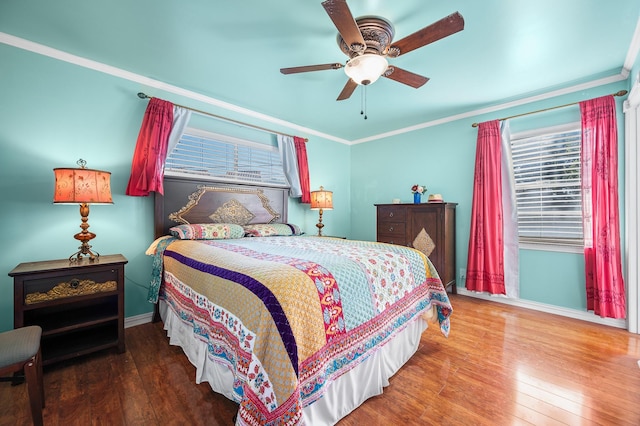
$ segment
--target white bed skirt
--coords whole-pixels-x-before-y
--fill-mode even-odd
[[[382,393],[384,387],[388,386],[390,377],[415,353],[419,345],[422,333],[427,329],[428,323],[422,317],[413,321],[391,341],[385,345],[368,359],[334,381],[321,398],[303,409],[304,423],[310,426],[333,425],[360,405],[369,398]],[[208,382],[213,390],[233,400],[231,392],[234,377],[228,368],[211,360],[206,356],[207,344],[195,338],[190,324],[184,322],[161,300],[158,307],[171,345],[180,346],[196,369],[196,383]]]

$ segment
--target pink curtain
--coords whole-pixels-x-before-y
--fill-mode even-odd
[[[626,318],[625,287],[622,273],[618,203],[617,126],[615,102],[612,95],[580,102],[582,122],[582,182],[583,200],[585,273],[586,279],[587,309],[602,317],[619,318]]]
[[[309,170],[305,138],[294,137],[294,141],[296,152],[299,176],[302,195],[301,198],[301,202],[306,204],[310,203],[310,189]]]
[[[470,235],[467,266],[466,288],[471,291],[488,292],[492,294],[506,294],[504,275],[504,253],[502,197],[501,156],[501,136],[499,120],[495,120],[479,124],[476,153]]]
[[[163,173],[167,152],[167,148],[169,137],[173,123],[173,104],[162,99],[152,98],[147,107],[139,133],[133,158],[130,178],[126,190],[126,195],[135,196],[148,196],[152,190],[163,195]]]

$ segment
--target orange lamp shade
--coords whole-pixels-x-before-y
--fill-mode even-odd
[[[328,210],[333,210],[333,204],[332,200],[333,194],[331,191],[327,191],[321,186],[319,191],[312,191],[310,194],[310,209],[315,210],[323,209]]]
[[[54,203],[101,204],[108,204],[113,203],[110,186],[110,172],[83,168],[54,168],[55,180]]]

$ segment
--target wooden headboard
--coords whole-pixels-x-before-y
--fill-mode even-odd
[[[155,194],[155,205],[154,228],[155,238],[168,234],[168,229],[176,225],[184,223],[237,223],[242,225],[252,223],[282,223],[287,222],[288,188],[283,188],[249,185],[222,183],[192,179],[165,177],[164,182],[164,195]]]

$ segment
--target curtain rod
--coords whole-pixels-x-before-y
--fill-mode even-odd
[[[274,131],[266,128],[254,125],[236,120],[214,114],[182,105],[173,103],[175,105],[192,111],[200,114],[210,116],[222,120],[243,126],[252,128],[273,134],[285,136],[295,137],[297,136]],[[140,99],[151,99],[153,98],[140,91],[137,95]],[[308,138],[304,138],[304,142],[308,142]]]
[[[500,121],[532,114],[543,112],[556,109],[562,108],[578,104],[580,102],[575,102],[561,105],[538,110],[524,113],[497,119]],[[627,94],[627,90],[621,90],[611,95],[615,96],[623,96]],[[478,127],[479,123],[473,123],[471,127]]]

